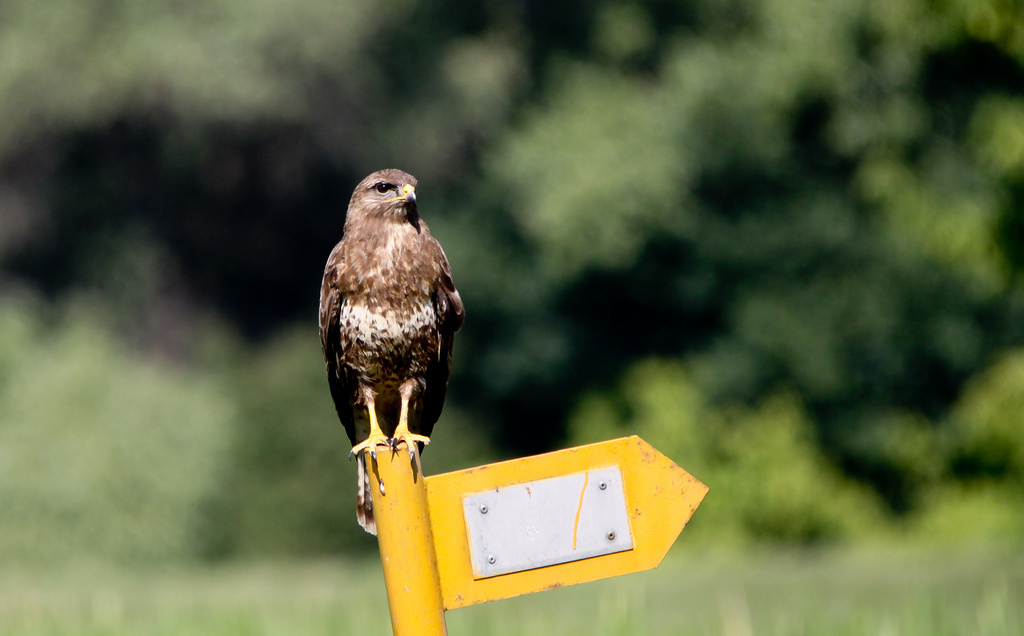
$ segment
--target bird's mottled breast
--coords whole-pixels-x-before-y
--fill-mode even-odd
[[[423,373],[430,361],[430,352],[437,348],[437,315],[433,297],[438,278],[437,262],[431,249],[423,249],[434,245],[429,236],[400,227],[391,231],[365,237],[351,236],[339,281],[344,300],[340,308],[338,323],[347,344],[346,363],[371,382],[392,382],[404,377]]]
[[[386,303],[376,302],[360,297],[350,297],[342,306],[339,318],[340,327],[345,330],[350,340],[366,345],[377,347],[397,347],[406,341],[420,337],[423,332],[433,330],[437,319],[433,302],[404,303],[392,306]]]

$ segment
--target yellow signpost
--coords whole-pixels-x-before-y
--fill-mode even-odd
[[[447,610],[657,567],[709,489],[640,438],[635,436],[423,478],[405,453],[380,452],[370,471],[381,556],[395,636],[436,636],[446,634],[443,613]]]
[[[403,448],[402,452],[377,452],[377,459],[366,462],[369,468],[374,512],[377,524],[378,540],[394,636],[437,636],[446,634],[438,567],[432,535],[423,474],[419,474]]]

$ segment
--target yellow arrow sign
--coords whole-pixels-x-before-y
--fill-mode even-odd
[[[445,610],[634,572],[657,567],[709,489],[639,437],[630,437],[433,476],[426,478],[428,504]],[[517,552],[507,561],[495,542],[516,543],[516,534],[524,534],[518,525],[529,527],[531,515],[542,517],[544,523],[555,527],[542,545],[525,554],[517,544],[504,552]],[[505,528],[510,537],[493,537]]]

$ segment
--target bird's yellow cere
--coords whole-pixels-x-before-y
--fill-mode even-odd
[[[405,184],[402,189],[402,195],[396,195],[395,199],[398,200],[406,199],[415,194],[415,187],[410,184]]]

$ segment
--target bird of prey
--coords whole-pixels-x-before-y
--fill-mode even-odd
[[[356,455],[358,479],[357,520],[368,533],[376,535],[365,450],[375,460],[377,446],[387,446],[394,452],[405,443],[412,460],[418,463],[418,456],[442,410],[447,388],[454,336],[464,322],[464,308],[443,249],[418,214],[414,177],[400,170],[391,169],[374,172],[357,185],[350,200],[341,240],[328,257],[321,288],[319,321],[320,335],[330,390],[339,417],[353,445],[350,455]]]

